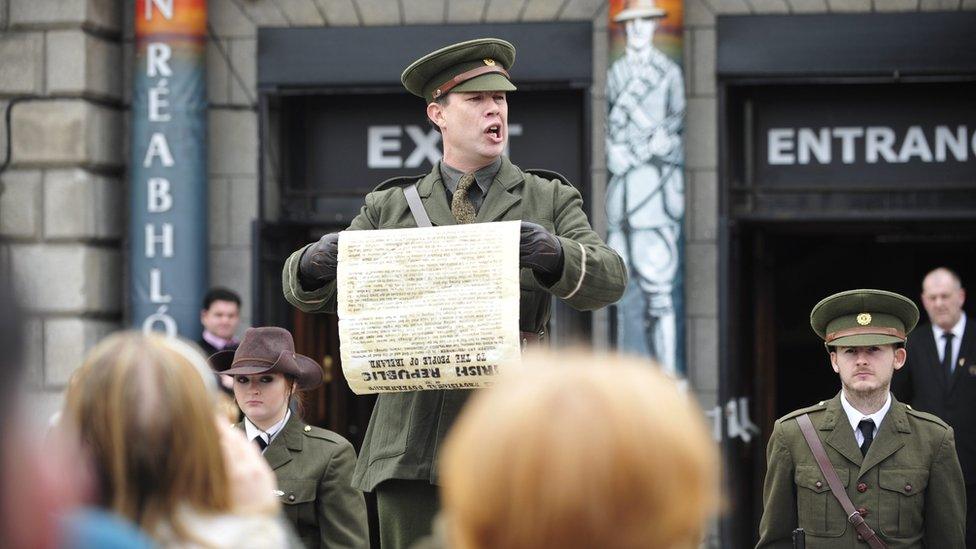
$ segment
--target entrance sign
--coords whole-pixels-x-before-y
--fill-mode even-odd
[[[355,394],[442,389],[466,389],[490,386],[502,369],[518,363],[520,356],[518,316],[520,295],[518,250],[520,222],[513,221],[423,228],[340,232],[337,277],[337,303],[341,357],[344,375]]]
[[[754,184],[760,187],[790,188],[815,186],[840,190],[869,187],[892,190],[914,187],[923,190],[939,186],[971,186],[976,174],[976,104],[972,99],[976,87],[973,83],[927,84],[854,85],[846,84],[796,87],[784,86],[754,90],[747,100],[755,126],[744,128],[747,135],[754,135]]]
[[[767,131],[767,164],[772,165],[819,164],[828,165],[838,161],[833,153],[835,142],[840,145],[841,154],[839,160],[842,164],[867,163],[905,163],[916,161],[929,163],[968,162],[971,153],[976,159],[976,127],[940,125],[911,125],[903,132],[889,126],[871,126],[771,128]]]
[[[132,145],[129,213],[130,269],[129,297],[132,327],[146,331],[162,331],[171,336],[181,335],[195,339],[199,334],[199,311],[207,283],[207,210],[205,54],[206,38],[206,0],[135,0],[135,64],[132,109]]]

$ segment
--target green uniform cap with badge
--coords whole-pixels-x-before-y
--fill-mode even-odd
[[[513,91],[517,89],[511,81],[508,71],[514,63],[515,49],[511,43],[497,38],[482,38],[454,44],[434,51],[413,62],[402,73],[401,80],[405,88],[413,94],[424,99],[429,103],[451,92]]]
[[[919,310],[911,300],[897,293],[872,289],[857,289],[837,293],[822,300],[813,307],[810,316],[811,327],[825,342],[826,346],[840,346],[849,347],[903,343],[907,340],[907,336],[917,324],[919,317]]]

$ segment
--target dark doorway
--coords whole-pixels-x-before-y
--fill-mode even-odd
[[[742,524],[735,547],[753,546],[762,509],[762,483],[765,472],[764,450],[775,420],[788,412],[834,397],[840,386],[823,345],[809,326],[809,310],[821,299],[833,293],[854,288],[879,288],[901,293],[918,303],[924,323],[927,318],[919,300],[920,286],[925,273],[936,267],[947,266],[958,272],[964,283],[976,281],[976,221],[946,222],[930,221],[891,223],[742,223],[736,232],[731,252],[733,279],[738,292],[729,317],[739,343],[735,362],[743,393],[754,395],[757,405],[755,420],[763,434],[738,456],[752,465],[741,463],[735,489],[741,491],[739,513],[751,509],[751,520]],[[965,308],[972,314],[976,308],[971,300]]]
[[[264,226],[259,230],[258,289],[261,295],[261,324],[285,327],[293,333],[297,352],[315,359],[323,367],[324,383],[318,389],[305,393],[303,418],[307,423],[329,429],[347,438],[358,451],[362,443],[375,396],[358,397],[350,391],[341,370],[336,316],[329,314],[307,314],[296,309],[285,301],[282,294],[282,267],[290,253],[330,231],[342,230],[338,227],[318,227],[302,224],[279,223]]]
[[[286,327],[292,332],[297,352],[313,358],[323,367],[324,384],[318,388],[303,394],[303,419],[306,423],[331,430],[348,439],[359,454],[375,400],[375,395],[356,396],[352,393],[342,373],[339,346],[337,316],[329,314],[310,314],[297,310],[284,300],[282,289],[282,270],[286,259],[295,250],[329,232],[343,230],[344,226],[325,225],[319,226],[301,223],[287,223],[263,224],[255,222],[256,300],[256,324]],[[374,493],[365,493],[371,541],[378,547],[379,532],[375,497]]]

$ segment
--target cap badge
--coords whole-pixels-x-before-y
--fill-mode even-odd
[[[486,59],[483,59],[484,64],[488,66],[493,66],[497,63],[494,59],[488,58],[484,58]]]
[[[872,318],[869,313],[862,313],[856,316],[856,320],[859,325],[864,326],[871,324]]]

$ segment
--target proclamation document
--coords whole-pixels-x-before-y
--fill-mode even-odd
[[[491,385],[502,369],[518,364],[520,357],[519,326],[519,221],[435,227],[341,232],[338,245],[337,298],[342,369],[351,389],[357,394],[427,390],[480,388]]]

